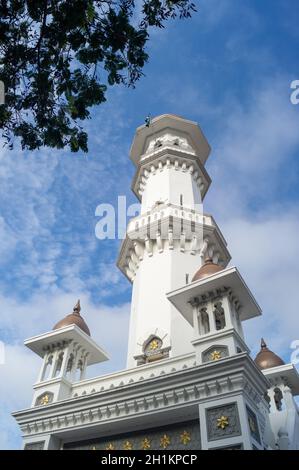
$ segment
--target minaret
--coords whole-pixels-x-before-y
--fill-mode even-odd
[[[269,381],[270,385],[266,397],[269,407],[270,412],[269,416],[271,427],[273,431],[276,445],[279,450],[299,450],[299,409],[294,397],[299,395],[299,376],[297,371],[293,364],[285,364],[283,360],[268,348],[263,338],[261,340],[261,348],[255,359],[255,363]]]
[[[87,366],[107,360],[109,356],[90,338],[90,331],[86,323],[80,314],[81,308],[79,299],[70,315],[69,314],[55,325],[52,331],[34,337],[26,340],[24,344],[43,359],[42,365],[38,379],[34,386],[34,392],[33,396],[32,407],[42,406],[70,397],[73,382],[84,380]]]
[[[136,167],[136,171],[132,187],[133,191],[141,203],[141,214],[129,222],[118,260],[118,266],[133,284],[127,365],[131,367],[149,362],[192,352],[193,331],[189,324],[166,298],[166,293],[175,289],[189,282],[198,265],[203,263],[207,255],[224,268],[230,259],[225,240],[212,217],[202,213],[202,202],[210,184],[210,178],[205,169],[205,164],[210,152],[210,147],[204,135],[196,123],[174,115],[163,115],[155,118],[149,123],[137,129],[131,149],[130,156]]]

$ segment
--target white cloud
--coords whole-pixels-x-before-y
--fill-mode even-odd
[[[298,234],[299,228],[298,208],[290,208],[284,212],[278,212],[274,214],[261,216],[257,219],[253,217],[233,218],[228,219],[222,226],[224,232],[227,238],[233,258],[233,264],[237,265],[249,286],[252,290],[263,310],[263,316],[245,323],[246,336],[249,344],[255,350],[259,348],[259,341],[262,336],[268,341],[269,347],[280,353],[286,355],[286,359],[290,360],[290,344],[295,339],[299,339],[299,318],[297,312],[297,293],[299,274],[299,265],[297,261],[299,256]]]
[[[37,357],[27,351],[21,345],[6,345],[5,350],[6,361],[4,365],[0,365],[0,379],[1,383],[0,394],[0,407],[1,411],[0,428],[0,449],[20,448],[21,444],[21,436],[15,421],[11,416],[10,412],[30,406],[32,394],[32,385],[36,380],[39,364]]]
[[[261,84],[260,88],[251,93],[245,104],[229,109],[215,147],[212,151],[211,161],[208,165],[213,181],[204,209],[213,214],[228,242],[228,247],[233,257],[232,263],[238,266],[263,309],[264,317],[248,322],[245,329],[249,343],[252,348],[258,348],[260,336],[265,336],[270,346],[288,359],[291,352],[289,345],[293,339],[297,339],[298,323],[296,291],[299,275],[299,266],[297,262],[299,251],[298,241],[299,219],[299,211],[295,201],[290,203],[290,193],[292,182],[296,183],[292,170],[292,161],[299,150],[298,110],[290,104],[288,94],[289,84],[287,78],[282,77],[270,81],[266,81]]]
[[[238,214],[247,213],[254,204],[258,206],[257,211],[271,212],[271,205],[284,204],[281,200],[281,195],[287,195],[288,182],[294,178],[293,174],[287,170],[291,167],[292,160],[299,147],[298,121],[299,117],[297,108],[291,105],[289,98],[289,83],[287,77],[281,77],[276,79],[264,81],[254,92],[249,92],[245,104],[228,108],[222,128],[214,138],[215,143],[207,169],[212,176],[213,181],[206,203],[220,218],[234,217]]]

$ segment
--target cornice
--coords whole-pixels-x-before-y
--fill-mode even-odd
[[[156,171],[163,170],[164,167],[168,168],[173,167],[174,169],[186,172],[190,172],[197,183],[203,200],[208,190],[211,183],[211,179],[199,158],[194,154],[171,147],[164,147],[145,157],[138,163],[135,175],[132,182],[131,188],[140,202],[143,189],[142,178],[147,179],[147,173],[150,173],[153,166],[155,172]]]
[[[44,407],[33,408],[13,413],[25,436],[43,433],[67,432],[69,430],[79,429],[83,426],[90,426],[154,413],[193,404],[199,404],[208,400],[243,393],[245,389],[255,402],[259,401],[269,384],[265,377],[255,366],[253,362],[246,353],[241,353],[236,356],[225,358],[214,363],[200,365],[130,384],[114,389],[53,403]]]

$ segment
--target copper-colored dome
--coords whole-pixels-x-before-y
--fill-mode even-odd
[[[80,314],[81,308],[80,304],[80,300],[78,300],[78,301],[74,308],[73,307],[73,312],[65,317],[65,318],[61,320],[54,326],[53,330],[55,330],[71,325],[75,325],[77,326],[88,335],[90,336],[90,331],[86,323]]]
[[[193,278],[192,277],[192,282],[203,279],[224,269],[219,265],[214,263],[212,259],[208,258],[205,262],[195,274]]]
[[[254,361],[258,367],[262,370],[267,369],[285,364],[283,360],[273,352],[267,348],[267,346],[263,338],[261,340],[261,349],[259,353],[257,355]]]

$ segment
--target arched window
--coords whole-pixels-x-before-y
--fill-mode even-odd
[[[264,393],[264,398],[268,404],[269,406],[270,402],[270,398],[267,392]]]
[[[44,366],[44,369],[42,377],[42,381],[46,380],[50,378],[49,376],[51,368],[51,367],[53,360],[53,356],[51,353],[48,357]]]
[[[71,353],[68,360],[67,364],[66,373],[66,377],[69,378],[71,377],[72,369],[73,371],[74,359],[74,355]]]
[[[226,324],[225,319],[225,315],[224,310],[222,306],[221,302],[217,302],[214,306],[215,307],[214,314],[216,330],[220,330],[224,328],[225,328]]]
[[[277,386],[274,390],[274,399],[275,405],[278,411],[281,411],[282,409],[282,405],[283,395],[281,391]]]
[[[84,365],[82,359],[78,359],[80,360],[78,361],[75,375],[75,381],[79,381],[81,379]]]
[[[205,307],[200,309],[200,317],[203,330],[202,334],[206,334],[210,332],[210,328],[209,319],[207,311],[207,310]]]
[[[54,376],[55,377],[57,377],[59,374],[61,370],[63,359],[64,354],[62,351],[58,356],[57,360],[56,361]]]

